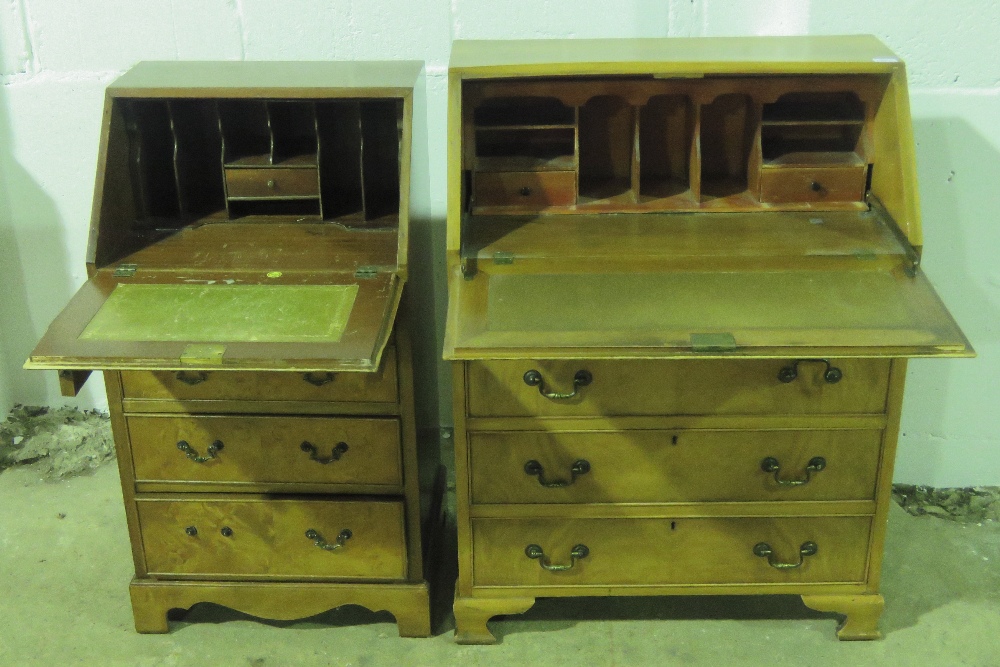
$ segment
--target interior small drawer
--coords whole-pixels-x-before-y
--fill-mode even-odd
[[[273,499],[217,499],[177,500],[160,498],[136,500],[147,568],[151,576],[189,575],[224,576],[312,577],[330,579],[404,579],[407,558],[404,533],[404,512],[402,503],[394,501],[352,501]]]
[[[468,412],[473,417],[679,415],[722,414],[787,414],[884,413],[890,360],[857,358],[826,360],[803,359],[743,360],[498,360],[467,362]]]
[[[319,181],[317,168],[226,168],[225,173],[227,194],[228,198],[268,198],[319,197]]]
[[[762,169],[760,175],[760,202],[765,203],[778,204],[840,202],[861,202],[864,196],[866,183],[866,167],[862,165],[839,167],[774,167]]]
[[[474,198],[474,206],[478,207],[505,206],[529,209],[541,209],[552,206],[573,206],[576,202],[576,173],[571,171],[527,171],[523,172],[479,172],[475,173]]]
[[[735,430],[685,430],[677,431],[565,432],[477,432],[470,433],[472,501],[484,504],[551,503],[604,503],[821,500],[873,500],[882,434],[880,430],[739,431]]]
[[[373,372],[313,372],[309,373],[265,371],[121,371],[123,393],[125,398],[183,401],[214,400],[258,401],[361,402],[395,403],[398,399],[396,358],[395,349],[390,347],[385,350],[380,370]]]
[[[535,587],[580,586],[580,595],[588,595],[583,587],[722,584],[839,583],[864,582],[870,517],[730,517],[677,519],[647,518],[562,518],[472,519],[474,586]]]
[[[150,481],[186,483],[190,482],[384,485],[397,487],[402,484],[399,421],[393,418],[209,416],[133,415],[126,417],[136,481],[140,483]]]

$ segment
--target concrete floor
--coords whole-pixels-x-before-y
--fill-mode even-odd
[[[727,665],[811,665],[1000,666],[1000,524],[958,524],[927,516],[914,517],[893,506],[882,583],[887,606],[881,625],[885,637],[881,642],[841,643],[834,640],[835,618],[808,610],[795,598],[657,598],[542,600],[529,613],[493,622],[503,643],[488,648],[453,645],[447,586],[439,586],[437,635],[428,639],[399,639],[390,617],[349,606],[300,623],[263,622],[211,605],[198,606],[165,635],[139,635],[134,632],[127,590],[132,568],[117,473],[111,464],[91,475],[57,483],[41,483],[30,468],[15,468],[0,473],[0,614],[0,667],[29,665],[170,666],[197,665],[259,667],[327,665],[346,666],[537,665]]]

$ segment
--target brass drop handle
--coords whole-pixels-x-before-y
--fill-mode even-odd
[[[542,547],[536,544],[529,544],[525,549],[525,555],[531,559],[538,559],[541,567],[546,570],[552,572],[558,572],[570,570],[575,566],[578,560],[585,558],[590,554],[587,545],[579,544],[573,547],[570,553],[570,563],[566,565],[555,565],[551,563],[544,553]]]
[[[193,386],[205,382],[208,378],[208,373],[204,371],[193,372],[180,370],[176,372],[175,376],[177,380],[185,384]]]
[[[530,476],[537,476],[540,485],[547,488],[560,488],[572,485],[576,480],[578,476],[586,474],[590,471],[591,465],[587,460],[579,459],[573,463],[570,469],[571,476],[569,480],[561,480],[549,481],[545,479],[543,466],[536,460],[529,460],[524,465],[524,472]]]
[[[587,386],[594,380],[590,371],[584,370],[577,371],[573,380],[574,391],[568,393],[550,392],[546,390],[542,376],[539,371],[533,369],[526,372],[523,377],[523,381],[529,386],[537,386],[540,394],[546,398],[553,400],[568,400],[576,397],[579,393],[580,388]]]
[[[322,386],[331,382],[334,380],[335,374],[331,372],[320,373],[316,372],[303,373],[303,380],[318,387]]]
[[[824,470],[826,466],[826,460],[822,457],[812,457],[805,468],[805,476],[798,479],[782,479],[778,477],[781,469],[780,462],[775,457],[767,457],[761,461],[761,470],[766,473],[773,473],[774,479],[777,484],[781,486],[799,486],[804,485],[810,482],[812,478],[812,474]]]
[[[309,529],[304,533],[308,539],[313,540],[314,545],[319,548],[329,551],[333,551],[344,547],[347,540],[351,538],[353,534],[350,529],[343,529],[337,536],[335,543],[327,543],[320,533],[313,529]]]
[[[823,374],[824,380],[830,384],[837,384],[843,377],[843,373],[839,368],[832,366],[828,360],[824,359],[816,359],[812,360],[804,359],[799,360],[795,360],[792,365],[781,368],[778,373],[778,379],[783,383],[790,383],[796,379],[798,374],[798,365],[801,363],[808,363],[812,362],[825,364],[826,368]]]
[[[224,449],[224,445],[222,441],[216,440],[208,447],[206,456],[200,456],[197,451],[192,448],[186,440],[177,441],[177,447],[180,451],[184,452],[188,459],[197,463],[205,463],[216,458],[218,452]]]
[[[788,563],[778,562],[774,560],[774,553],[772,547],[768,544],[764,542],[756,544],[753,548],[754,555],[763,558],[767,558],[768,564],[772,567],[779,570],[794,569],[798,568],[802,566],[806,557],[815,555],[818,551],[818,547],[816,543],[811,541],[807,541],[800,546],[799,553],[799,560],[795,563]]]
[[[323,457],[319,456],[316,446],[305,440],[301,445],[301,450],[310,454],[310,460],[324,465],[339,460],[344,453],[348,451],[349,448],[346,442],[339,442],[332,448],[330,457]]]

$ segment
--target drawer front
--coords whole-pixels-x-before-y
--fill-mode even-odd
[[[398,420],[394,419],[303,417],[184,416],[128,416],[127,421],[137,481],[176,481],[223,482],[402,485]]]
[[[225,169],[227,194],[231,198],[270,198],[319,197],[318,171],[314,168],[239,168],[237,169]]]
[[[213,575],[387,579],[402,579],[405,575],[406,558],[402,502],[377,502],[278,500],[141,500],[137,503],[147,567],[151,575]],[[316,545],[317,541],[333,547],[346,529],[350,534],[341,547],[329,550]],[[307,537],[307,531],[315,531],[315,537]]]
[[[789,414],[884,413],[890,361],[885,359],[836,359],[831,361],[842,377],[833,384],[824,378],[828,367],[821,361],[767,360],[557,360],[511,360],[468,362],[468,413],[474,417],[679,415],[718,414]],[[590,383],[576,387],[574,379],[581,370],[590,374]],[[573,398],[546,398],[541,392],[571,394],[576,389]],[[529,371],[537,371],[537,375],[525,377]],[[526,380],[540,380],[539,384],[529,384]]]
[[[843,583],[864,581],[870,518],[866,517],[726,518],[682,519],[473,519],[473,583],[477,586],[632,586],[767,583]],[[801,557],[801,567],[780,570],[769,564],[769,557],[754,554],[757,544],[768,544],[774,565],[799,563],[802,546],[810,542],[816,545],[816,554]],[[579,544],[587,548],[587,556],[574,559],[571,554]],[[549,571],[541,565],[573,566],[563,571]],[[539,548],[532,559],[527,553],[532,544]]]
[[[476,172],[475,177],[475,206],[511,206],[535,209],[539,209],[551,206],[573,206],[576,202],[576,173],[567,171],[550,171],[546,172]]]
[[[290,372],[210,371],[121,371],[124,398],[175,400],[184,401],[209,399],[248,401],[367,402],[396,403],[398,396],[395,348],[387,348],[383,356],[382,368],[377,372],[303,373]]]
[[[638,431],[581,433],[495,432],[470,434],[472,499],[474,503],[575,503],[824,500],[873,500],[882,433],[877,430],[753,431],[690,431]]]
[[[855,167],[787,167],[762,169],[760,179],[760,202],[765,203],[783,204],[788,203],[859,202],[863,200],[866,182],[866,168],[862,165]]]

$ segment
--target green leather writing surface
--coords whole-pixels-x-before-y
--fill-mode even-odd
[[[345,331],[358,291],[358,285],[227,285],[119,284],[81,334],[81,340],[228,342],[338,342]]]

